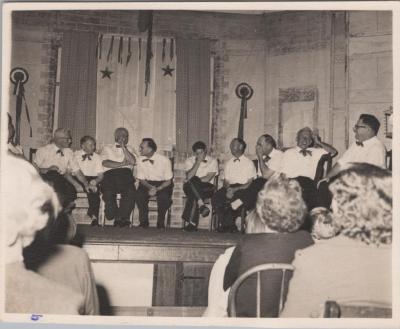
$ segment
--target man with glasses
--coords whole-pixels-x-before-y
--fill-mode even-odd
[[[386,149],[384,145],[377,137],[380,126],[379,120],[374,116],[370,114],[361,114],[357,122],[353,128],[355,135],[355,141],[345,152],[328,174],[326,178],[319,182],[319,194],[321,198],[319,203],[326,208],[330,208],[331,199],[331,195],[328,189],[328,183],[330,179],[338,174],[348,163],[368,163],[386,169]]]
[[[58,128],[54,133],[51,143],[39,148],[36,153],[35,164],[38,169],[41,176],[45,181],[52,185],[57,194],[64,211],[66,213],[70,212],[75,205],[74,202],[77,196],[76,190],[74,186],[74,179],[72,175],[76,177],[83,185],[88,190],[92,189],[87,180],[81,171],[73,156],[73,152],[70,147],[72,140],[70,130],[63,128]]]

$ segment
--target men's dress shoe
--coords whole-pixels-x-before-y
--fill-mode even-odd
[[[197,231],[197,227],[194,225],[190,223],[184,227],[184,231],[189,232],[193,232]]]
[[[123,227],[130,226],[131,222],[130,221],[125,219],[126,220],[122,219],[121,222],[120,227]]]
[[[149,224],[147,223],[141,223],[137,226],[144,229],[147,229],[149,226]]]
[[[99,226],[98,219],[94,217],[93,217],[91,222],[91,226]]]
[[[230,230],[231,233],[238,233],[239,231],[237,227],[236,226],[236,225],[230,228]]]
[[[115,219],[113,225],[115,227],[121,227],[122,221],[121,219]]]
[[[225,233],[229,231],[229,228],[228,228],[221,226],[219,227],[218,227],[217,231],[220,233]]]
[[[165,229],[165,227],[164,223],[157,223],[157,229]]]
[[[199,209],[199,211],[202,216],[203,217],[207,217],[209,215],[210,211],[210,209],[206,206],[203,204]]]

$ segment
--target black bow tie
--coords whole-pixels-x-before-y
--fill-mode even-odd
[[[267,155],[265,156],[264,157],[264,161],[265,163],[269,161],[271,158],[271,157]]]
[[[60,154],[60,156],[64,156],[64,154],[62,150],[60,149],[59,148],[56,152],[56,154]]]
[[[82,157],[82,161],[85,161],[86,159],[90,160],[93,158],[90,158],[94,155],[92,154],[83,154]]]
[[[204,160],[201,162],[206,163],[207,163],[207,160]]]
[[[308,155],[312,156],[312,152],[310,150],[302,149],[298,152],[301,153],[304,157]]]
[[[363,142],[357,141],[356,140],[356,145],[359,146],[363,147],[364,146]]]
[[[120,145],[116,145],[115,144],[116,148],[122,148],[122,146]]]
[[[142,162],[144,162],[148,161],[152,164],[154,164],[154,160],[150,159],[143,159]]]
[[[236,158],[232,161],[234,162],[239,161],[240,163],[240,159],[239,158]]]

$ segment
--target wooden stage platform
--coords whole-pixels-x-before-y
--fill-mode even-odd
[[[102,314],[154,316],[160,315],[181,316],[200,316],[207,305],[208,283],[211,269],[216,259],[227,248],[236,244],[242,234],[219,233],[202,230],[195,232],[185,232],[180,229],[161,230],[154,228],[143,229],[137,228],[91,227],[87,225],[78,225],[78,233],[83,239],[83,247],[87,252],[93,264],[95,275],[104,278],[102,282],[103,287],[108,294],[115,296],[107,307],[103,305]],[[143,287],[150,286],[150,293],[145,288],[141,291],[135,291],[139,295],[143,292],[143,306],[138,301],[130,305],[123,291],[118,292],[119,287],[115,287],[115,279],[125,283],[128,291],[131,283],[143,280]],[[144,278],[140,278],[140,266],[151,269]],[[130,277],[138,275],[136,279]],[[130,270],[133,274],[128,276]]]

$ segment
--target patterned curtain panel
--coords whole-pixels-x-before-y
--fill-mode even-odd
[[[199,40],[177,39],[177,56],[179,60],[179,65],[177,75],[177,109],[176,124],[177,128],[176,133],[177,151],[184,152],[191,152],[192,143],[198,140],[202,140],[209,145],[210,122],[210,40]]]
[[[160,150],[171,150],[175,143],[175,107],[176,65],[175,42],[172,38],[152,37],[152,57],[148,68],[150,73],[146,79],[146,52],[147,46],[146,37],[140,38],[136,36],[107,34],[99,36],[97,51],[98,64],[97,69],[97,137],[99,149],[106,144],[114,143],[113,131],[118,127],[126,127],[130,134],[130,144],[137,149],[142,137],[152,137],[158,145]],[[146,81],[148,82],[146,94]]]
[[[79,140],[84,135],[90,135],[95,136],[96,130],[96,66],[97,68],[96,54],[97,34],[84,32],[65,32],[63,36],[61,69],[60,74],[60,87],[59,104],[58,127],[63,127],[71,129],[73,141],[72,147],[76,149],[80,149]]]

